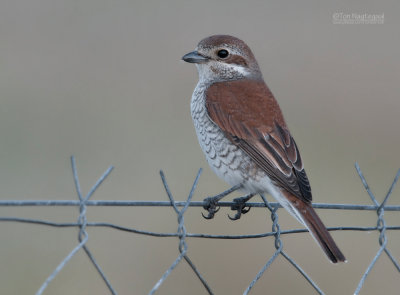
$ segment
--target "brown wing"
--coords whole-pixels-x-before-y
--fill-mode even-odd
[[[263,81],[241,80],[232,82],[214,83],[206,92],[206,107],[211,120],[224,131],[227,137],[244,151],[264,170],[274,183],[306,202],[311,202],[312,198],[310,185],[296,144],[289,132],[278,104],[269,89]]]

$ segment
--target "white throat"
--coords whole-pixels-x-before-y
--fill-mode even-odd
[[[196,64],[198,72],[199,78],[199,83],[206,83],[224,81],[243,79],[244,78],[250,76],[250,71],[245,67],[240,65],[234,64],[206,63],[208,64]]]

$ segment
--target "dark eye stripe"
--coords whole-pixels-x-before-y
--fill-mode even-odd
[[[243,66],[248,66],[247,62],[246,61],[242,56],[236,55],[231,55],[230,58],[225,61],[227,63],[231,64],[235,64]]]

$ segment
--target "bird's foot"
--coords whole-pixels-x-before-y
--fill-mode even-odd
[[[219,211],[220,207],[218,206],[218,202],[220,199],[220,197],[219,196],[215,197],[208,197],[204,199],[205,206],[204,204],[203,208],[208,211],[208,214],[206,215],[205,216],[202,212],[202,216],[206,219],[210,219],[214,218],[214,215]]]
[[[204,215],[202,212],[202,214],[205,219],[212,219],[217,212],[218,212],[220,208],[218,204],[219,201],[226,196],[231,193],[241,188],[243,186],[240,184],[238,184],[223,192],[215,196],[205,198],[203,202],[206,204],[202,207],[208,211],[208,215]]]
[[[229,219],[233,220],[237,220],[240,219],[241,215],[249,212],[251,207],[246,204],[247,201],[254,196],[254,194],[250,194],[242,197],[236,198],[233,201],[235,204],[231,206],[231,210],[236,211],[237,211],[235,215],[232,217],[228,214]]]

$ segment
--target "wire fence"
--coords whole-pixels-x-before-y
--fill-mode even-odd
[[[177,237],[179,241],[178,248],[180,253],[170,266],[147,294],[154,294],[165,281],[178,264],[184,260],[188,264],[209,294],[214,294],[210,286],[187,254],[188,249],[187,238],[228,239],[250,239],[268,237],[273,237],[276,250],[250,283],[243,294],[249,294],[253,287],[279,255],[281,256],[297,270],[318,294],[325,294],[312,279],[284,250],[281,235],[307,232],[307,229],[280,230],[277,211],[281,207],[278,203],[268,202],[264,195],[260,195],[263,201],[258,203],[254,202],[247,203],[248,207],[263,207],[269,210],[272,222],[272,231],[260,234],[240,235],[219,235],[188,233],[185,226],[184,214],[189,207],[204,207],[207,203],[191,201],[201,174],[201,168],[198,172],[186,201],[176,202],[167,184],[165,174],[160,170],[160,175],[169,201],[100,201],[90,200],[91,197],[111,172],[114,167],[109,167],[84,197],[81,190],[76,165],[75,158],[71,157],[72,169],[78,201],[70,200],[0,200],[0,207],[15,206],[78,206],[80,212],[77,222],[63,223],[58,223],[45,220],[13,217],[0,217],[0,222],[14,222],[34,224],[56,227],[79,227],[78,244],[59,264],[50,274],[37,291],[36,295],[42,294],[51,282],[78,251],[83,250],[87,255],[100,275],[111,294],[117,294],[116,290],[108,279],[86,244],[89,238],[87,227],[106,227],[142,235],[161,237]],[[172,207],[177,215],[178,228],[176,232],[166,233],[146,231],[105,222],[87,222],[86,211],[88,206],[111,206]],[[364,187],[368,194],[373,204],[369,205],[341,204],[323,204],[319,203],[313,204],[313,208],[341,210],[366,210],[377,211],[377,224],[373,227],[328,227],[329,231],[379,231],[379,248],[369,265],[363,273],[353,294],[359,294],[369,274],[379,258],[385,253],[392,262],[395,268],[400,272],[400,265],[391,253],[387,246],[388,240],[386,233],[389,230],[400,230],[400,224],[395,226],[388,226],[384,218],[385,211],[400,211],[400,205],[386,205],[400,176],[400,168],[398,171],[383,201],[379,203],[370,188],[357,162],[355,166]],[[220,207],[231,207],[238,204],[232,202],[219,202]]]

